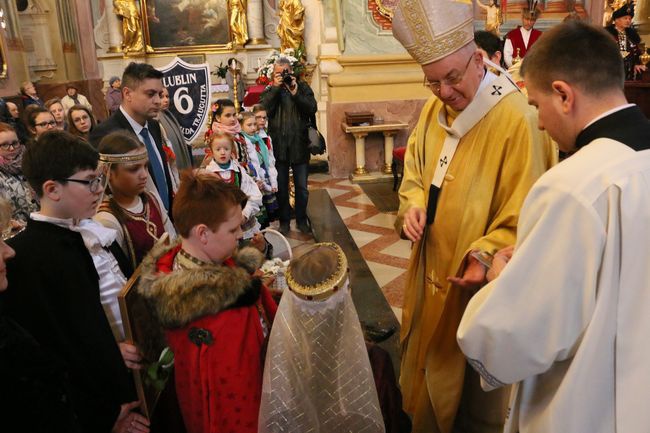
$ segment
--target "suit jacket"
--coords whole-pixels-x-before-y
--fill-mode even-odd
[[[84,432],[109,432],[117,418],[121,404],[136,399],[131,376],[125,365],[100,301],[99,280],[92,258],[86,247],[80,234],[47,222],[30,220],[25,230],[7,242],[16,252],[16,257],[7,264],[9,289],[0,296],[7,314],[33,336],[46,353],[61,362],[69,376],[71,403]]]
[[[99,143],[103,137],[114,131],[123,130],[128,131],[135,135],[136,134],[129,122],[119,108],[118,110],[106,120],[94,127],[89,136],[89,141],[93,147],[98,148]],[[171,215],[171,206],[173,194],[172,184],[167,161],[167,158],[162,146],[163,140],[162,138],[161,127],[158,121],[154,120],[148,120],[148,127],[157,149],[163,161],[163,167],[167,184],[167,189],[169,193],[169,197],[170,209],[166,209]],[[149,163],[149,172],[153,174],[151,163]],[[156,183],[155,177],[151,176],[152,180]],[[159,193],[161,189],[156,185]]]
[[[176,157],[176,166],[179,171],[189,168],[192,168],[192,160],[191,147],[187,145],[184,137],[181,131],[181,127],[179,123],[172,113],[168,110],[161,110],[159,118],[160,125],[165,131]]]

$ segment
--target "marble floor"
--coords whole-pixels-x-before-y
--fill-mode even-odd
[[[403,302],[403,288],[405,276],[411,249],[411,242],[400,239],[394,230],[393,225],[396,218],[395,213],[382,213],[377,209],[359,186],[352,183],[347,179],[335,179],[326,174],[317,173],[309,176],[309,191],[324,189],[332,200],[338,213],[343,221],[397,319],[401,322],[401,309]],[[293,220],[291,226],[292,230],[287,237],[294,250],[294,254],[299,254],[300,250],[307,244],[313,243],[313,237],[300,233],[296,228]]]

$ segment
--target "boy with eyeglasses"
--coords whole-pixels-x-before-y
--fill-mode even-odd
[[[66,132],[52,131],[41,135],[37,145],[31,146],[25,151],[22,164],[25,177],[40,199],[41,211],[31,213],[25,230],[7,242],[17,253],[17,258],[8,265],[8,280],[12,289],[0,297],[8,315],[22,326],[67,369],[71,387],[70,402],[84,432],[148,432],[148,420],[133,411],[138,406],[128,368],[138,368],[138,354],[134,346],[116,342],[110,327],[119,318],[116,297],[131,272],[128,263],[115,242],[115,230],[107,229],[91,220],[102,197],[105,181],[98,168],[98,154],[90,145]]]

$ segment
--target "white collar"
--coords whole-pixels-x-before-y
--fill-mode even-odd
[[[147,123],[146,121],[144,125],[141,125],[130,116],[122,106],[121,104],[119,108],[119,109],[125,117],[136,134],[138,136],[139,136],[142,129],[147,128],[148,128],[148,121]]]
[[[234,170],[236,171],[237,169],[234,163],[234,159],[233,161],[231,158],[229,166],[225,168],[222,168],[214,159],[206,166],[206,170],[207,170],[211,172],[223,172],[227,171]]]
[[[112,244],[116,239],[117,235],[117,231],[113,229],[105,227],[99,223],[91,219],[84,219],[77,222],[71,218],[69,219],[58,218],[44,215],[39,212],[33,212],[29,215],[32,220],[49,223],[72,231],[79,232],[83,239],[85,246],[90,250],[96,246],[106,247]]]
[[[583,130],[598,121],[614,113],[630,107],[635,106],[635,104],[631,103],[626,103],[628,104],[623,104],[607,111],[601,114],[595,118],[590,121],[583,129]]]

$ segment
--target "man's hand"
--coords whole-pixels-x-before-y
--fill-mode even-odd
[[[297,93],[298,87],[296,77],[292,75],[291,78],[292,80],[290,85],[285,85],[287,89],[291,94],[293,96],[295,96]]]
[[[122,404],[120,408],[120,412],[111,432],[113,433],[148,433],[150,424],[148,419],[133,411],[140,406],[139,400],[134,402]]]
[[[281,87],[279,86],[283,85],[283,79],[282,74],[281,72],[277,72],[273,74],[273,79],[272,86],[277,87]]]
[[[402,228],[404,235],[413,242],[419,241],[422,237],[426,223],[426,212],[424,208],[414,207],[408,210],[404,215],[404,222]]]
[[[634,74],[636,75],[640,75],[647,70],[647,67],[644,65],[640,64],[634,66]]]
[[[142,368],[141,362],[142,360],[142,356],[140,352],[136,346],[132,344],[124,342],[120,342],[119,347],[127,368],[138,370]]]
[[[447,280],[456,286],[464,289],[471,290],[475,293],[485,281],[486,275],[486,268],[479,261],[469,254],[467,255],[466,262],[466,266],[462,278],[458,277],[448,277]]]
[[[492,267],[488,270],[487,275],[487,280],[491,281],[497,278],[503,270],[511,258],[513,254],[514,250],[514,246],[510,246],[502,249],[497,252],[494,256],[492,263]]]

